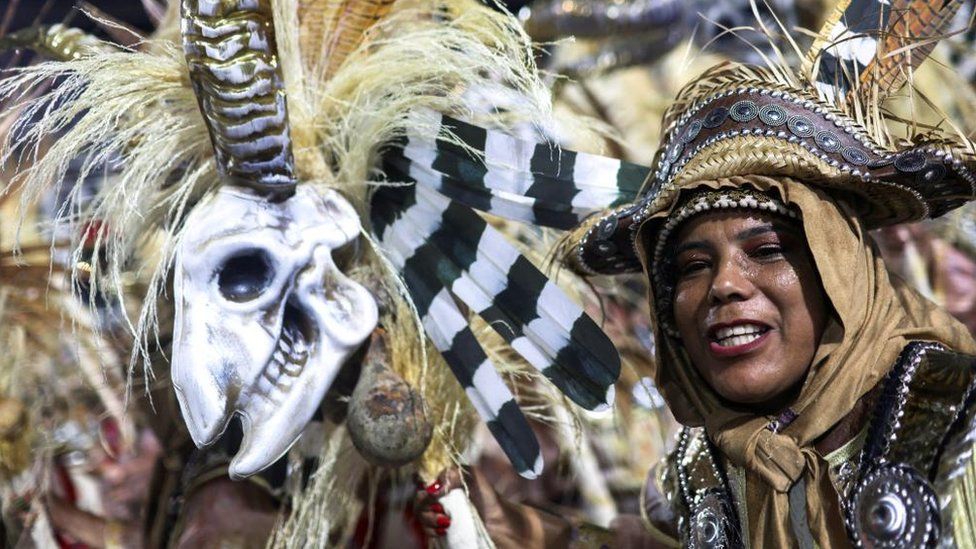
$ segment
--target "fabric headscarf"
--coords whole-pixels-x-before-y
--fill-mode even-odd
[[[751,176],[689,183],[642,226],[636,243],[645,271],[650,273],[646,251],[663,222],[690,189],[748,186],[775,197],[799,212],[807,243],[834,314],[826,327],[801,391],[790,407],[799,416],[777,434],[767,428],[770,417],[728,408],[694,368],[679,341],[664,333],[656,313],[654,291],[650,291],[651,313],[657,339],[657,384],[678,421],[687,426],[703,426],[710,439],[731,462],[745,469],[749,535],[754,547],[789,547],[797,544],[791,530],[788,491],[795,482],[805,479],[807,516],[813,538],[820,547],[849,546],[836,491],[830,481],[828,464],[812,444],[848,414],[859,399],[881,381],[907,343],[912,340],[938,342],[960,352],[976,353],[976,343],[962,324],[896,278],[891,278],[859,220],[843,205],[819,191],[792,179]]]

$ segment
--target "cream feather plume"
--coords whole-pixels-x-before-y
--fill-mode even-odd
[[[135,273],[148,287],[140,313],[128,322],[138,344],[132,355],[133,366],[141,360],[150,377],[149,349],[157,330],[156,301],[164,296],[175,247],[180,238],[183,218],[198,200],[216,186],[218,179],[209,137],[189,81],[182,50],[172,40],[156,39],[135,51],[95,52],[75,60],[50,62],[19,69],[0,83],[0,96],[21,111],[3,147],[2,158],[18,168],[4,192],[22,188],[22,209],[60,185],[68,189],[57,223],[79,226],[98,218],[107,228],[95,244],[105,260],[94,258],[90,264],[107,266],[92,278],[103,290],[122,295],[127,274]],[[344,193],[364,216],[377,174],[376,160],[383,144],[405,133],[408,111],[426,107],[497,127],[528,122],[541,127],[550,127],[549,93],[535,69],[531,43],[514,17],[467,0],[446,0],[434,3],[398,0],[337,66],[317,56],[303,56],[298,0],[276,0],[273,5],[297,168],[301,184],[329,187]],[[368,251],[350,276],[377,277],[390,298],[387,322],[402,329],[391,352],[391,367],[427,397],[428,414],[437,426],[431,446],[419,465],[427,476],[452,463],[471,438],[477,419],[461,388],[437,353],[425,345],[419,323],[404,322],[415,314],[401,282],[377,250]],[[318,541],[324,541],[331,527],[339,527],[353,509],[338,503],[339,496],[353,498],[343,487],[366,474],[360,460],[325,460],[328,476],[349,481],[315,483],[293,504],[293,518],[278,535],[278,545],[317,545],[307,537],[309,521],[321,523]],[[470,103],[470,91],[495,87],[501,83],[521,98],[503,112],[487,112]],[[110,162],[119,167],[114,179],[89,200],[82,193],[80,183]],[[155,36],[176,36],[169,16]],[[65,181],[69,161],[82,165],[78,177]],[[36,98],[30,93],[55,78],[59,84]],[[342,436],[322,449],[326,453],[347,445]],[[80,258],[80,241],[72,246]]]
[[[139,51],[95,52],[75,60],[47,62],[16,70],[0,83],[0,98],[8,101],[19,115],[5,141],[1,161],[17,168],[4,193],[22,186],[22,208],[26,208],[51,188],[66,186],[70,190],[57,222],[81,225],[92,219],[104,220],[108,228],[102,239],[107,267],[94,278],[108,290],[120,292],[123,272],[136,266],[151,282],[142,312],[129,326],[143,341],[155,328],[154,297],[162,292],[184,215],[218,181],[209,139],[188,78],[182,52],[176,43],[158,40]],[[512,118],[544,123],[549,111],[548,93],[533,69],[530,43],[512,18],[464,0],[451,0],[435,5],[402,1],[372,30],[372,39],[354,49],[328,82],[309,77],[323,74],[319,67],[304,67],[297,32],[278,32],[300,172],[304,183],[330,186],[339,189],[364,209],[379,145],[403,133],[407,111],[423,106],[446,112],[468,111],[462,93],[501,80],[527,98],[521,111],[507,113]],[[79,183],[111,162],[121,167],[117,177],[88,202],[82,198]],[[297,29],[298,0],[276,1],[277,25]],[[60,84],[36,98],[28,92],[56,78]],[[81,168],[75,180],[64,181],[69,163],[81,159]]]

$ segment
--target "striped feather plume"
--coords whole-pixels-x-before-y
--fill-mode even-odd
[[[538,444],[513,398],[457,308],[458,301],[483,319],[516,353],[570,399],[588,410],[606,409],[613,401],[613,388],[620,371],[619,357],[610,341],[588,316],[472,209],[536,225],[568,230],[592,213],[634,200],[649,171],[641,166],[599,156],[563,150],[554,145],[519,139],[426,109],[412,109],[406,134],[384,150],[384,168],[389,179],[410,184],[405,187],[385,187],[373,195],[371,213],[374,234],[403,276],[429,334],[464,387],[472,402],[520,474],[531,478],[539,475],[542,465]]]
[[[879,102],[902,87],[911,77],[912,72],[925,60],[940,40],[949,34],[948,26],[959,9],[964,4],[964,0],[846,0],[839,3],[824,25],[807,56],[814,69],[815,84],[827,98],[841,98],[846,95],[849,102],[855,94],[873,93]]]
[[[611,343],[582,310],[471,209],[420,184],[406,187],[383,188],[373,197],[373,228],[394,264],[401,270],[428,333],[458,377],[476,408],[520,473],[531,478],[540,474],[542,463],[537,444],[514,400],[457,309],[455,298],[483,318],[513,349],[571,399],[589,410],[604,409],[613,402],[613,385],[619,374],[619,359]]]
[[[396,148],[392,147],[383,157],[388,170],[405,176],[469,207],[508,219],[565,230],[571,229],[591,214],[634,201],[651,170],[647,167],[611,158],[563,149],[552,143],[538,143],[512,137],[500,131],[490,130],[430,111],[413,112],[414,124]],[[435,128],[433,135],[426,134],[426,128]]]

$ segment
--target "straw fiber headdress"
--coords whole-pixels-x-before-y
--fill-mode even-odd
[[[960,3],[854,1],[842,7],[827,23],[807,60],[810,74],[795,76],[789,81],[771,71],[742,68],[716,69],[685,89],[666,117],[666,134],[640,200],[597,221],[580,238],[574,264],[586,272],[607,274],[640,270],[633,243],[636,230],[642,220],[666,203],[682,182],[740,175],[791,176],[820,188],[850,205],[869,228],[938,217],[976,197],[976,182],[970,169],[976,167],[972,142],[934,132],[916,136],[911,142],[894,143],[886,136],[884,116],[876,107],[890,91],[898,90],[934,46],[935,40],[918,46],[918,42],[946,31],[945,27]],[[891,55],[894,50],[912,45],[912,49]]]
[[[367,339],[378,321],[409,335],[411,309],[419,314],[425,332],[520,474],[534,478],[543,468],[539,446],[521,410],[473,332],[458,301],[483,318],[520,355],[574,401],[589,409],[609,406],[620,362],[611,343],[590,318],[469,206],[427,186],[368,185],[381,146],[419,126],[405,115],[412,108],[468,112],[464,91],[505,81],[530,100],[514,108],[525,119],[540,121],[546,111],[544,86],[534,73],[528,41],[511,17],[459,0],[438,3],[270,0],[183,0],[182,5],[182,52],[161,41],[145,52],[82,50],[70,60],[31,67],[0,85],[0,97],[11,96],[52,76],[68,76],[63,84],[25,105],[37,120],[20,122],[17,133],[36,147],[45,135],[61,135],[43,156],[17,176],[30,199],[63,176],[68,160],[81,156],[85,175],[116,153],[122,156],[118,183],[99,191],[91,203],[65,206],[83,219],[108,217],[109,278],[123,269],[133,248],[162,236],[163,253],[154,273],[154,289],[160,290],[172,258],[176,315],[173,338],[172,375],[186,423],[198,446],[215,441],[235,414],[242,418],[245,436],[230,472],[240,477],[263,469],[287,451],[313,414],[341,364]],[[386,362],[411,372],[413,384],[437,387],[409,337],[400,336]],[[395,281],[383,277],[392,264],[393,278],[403,278],[411,303],[400,308]],[[371,253],[354,253],[361,234],[373,234],[380,245]],[[153,308],[149,298],[138,330],[149,333]],[[453,439],[437,430],[445,448]]]
[[[741,174],[788,175],[806,180],[848,201],[872,227],[939,215],[973,197],[970,143],[928,134],[908,146],[890,143],[867,92],[879,99],[902,83],[931,47],[897,48],[940,33],[958,4],[851,2],[826,26],[802,76],[783,70],[730,67],[710,72],[684,91],[667,117],[669,129],[655,169],[515,138],[437,113],[469,110],[453,91],[484,83],[485,65],[504,71],[535,98],[518,45],[501,56],[446,30],[399,41],[401,49],[443,35],[436,51],[451,61],[418,67],[368,64],[386,50],[352,49],[357,39],[303,40],[289,58],[274,41],[276,25],[345,32],[350,25],[321,23],[306,13],[295,21],[275,21],[268,2],[184,2],[184,63],[163,46],[160,53],[90,52],[65,65],[38,66],[0,88],[7,95],[35,80],[66,73],[72,79],[33,104],[44,116],[27,134],[28,140],[65,131],[65,137],[19,179],[35,192],[59,178],[70,158],[87,153],[86,172],[122,149],[125,159],[119,185],[96,198],[91,215],[115,212],[115,227],[145,223],[110,242],[121,249],[162,226],[178,226],[177,294],[188,320],[218,293],[227,306],[202,329],[177,326],[174,376],[211,377],[188,384],[200,405],[183,410],[198,443],[218,435],[230,414],[269,396],[268,419],[284,404],[260,379],[276,384],[310,356],[307,346],[333,323],[313,319],[327,302],[316,290],[327,277],[349,298],[335,310],[356,321],[328,338],[336,357],[355,347],[375,321],[374,299],[336,267],[327,251],[343,249],[365,225],[378,238],[382,252],[404,278],[424,328],[517,468],[530,477],[540,469],[538,446],[512,396],[477,341],[455,297],[481,316],[523,356],[576,402],[590,409],[607,404],[620,365],[609,342],[587,316],[471,209],[559,229],[580,227],[570,263],[587,274],[637,271],[632,228],[682,180]],[[210,330],[231,341],[243,338],[254,355],[236,375],[191,365],[220,357],[189,351],[212,348],[205,341],[189,342]],[[286,99],[287,70],[311,56],[329,60],[307,85],[313,90],[340,82],[345,101],[378,99],[344,111],[325,108],[343,101],[311,101],[298,73]],[[408,187],[385,187],[368,197],[362,181],[341,181],[350,174],[367,174],[379,142],[392,137],[383,165],[392,180],[418,182]],[[254,471],[289,447],[305,408],[239,473]],[[400,112],[383,111],[383,126],[357,126],[348,120],[391,105],[403,105]],[[180,226],[183,206],[199,198],[214,174],[222,187],[199,203]],[[349,161],[348,143],[360,144],[369,135],[368,153]],[[344,192],[300,185],[301,172]],[[277,336],[267,342],[251,321],[257,311],[271,323],[259,329]],[[351,50],[358,55],[355,69],[328,54]],[[408,84],[418,95],[407,98],[391,94]],[[430,71],[442,71],[443,86],[430,86]],[[383,82],[383,89],[355,87],[360,82]],[[314,382],[319,392],[329,385],[327,377]],[[862,36],[856,32],[881,28],[886,32]],[[221,249],[209,254],[199,250],[215,243]],[[195,93],[187,94],[186,66]],[[324,121],[316,108],[338,117]],[[430,46],[410,55],[429,56]],[[118,117],[119,107],[137,115]],[[39,109],[58,99],[57,109]],[[260,421],[273,432],[274,421]]]
[[[781,66],[765,68],[728,64],[711,69],[683,90],[665,117],[665,135],[652,168],[561,149],[553,145],[522,142],[443,117],[444,132],[460,136],[469,149],[436,145],[436,154],[429,154],[430,145],[419,138],[409,140],[401,155],[388,161],[457,199],[500,216],[562,229],[576,227],[566,262],[584,274],[610,274],[640,271],[633,240],[639,223],[668,200],[682,182],[742,175],[791,176],[834,195],[855,210],[870,228],[940,216],[976,197],[976,181],[970,169],[976,168],[972,142],[933,130],[902,143],[890,139],[879,103],[909,80],[912,72],[934,47],[962,2],[852,0],[841,4],[826,23],[800,72]]]

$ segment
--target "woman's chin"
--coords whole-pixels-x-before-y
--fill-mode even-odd
[[[731,391],[717,391],[722,398],[732,403],[743,405],[759,405],[773,400],[778,396],[776,392],[758,391],[743,391],[733,390]]]
[[[718,395],[731,404],[747,407],[759,413],[776,413],[791,405],[798,393],[800,383],[782,385],[760,384],[750,380],[743,380],[735,381],[730,380],[726,382],[713,384],[713,387]]]

